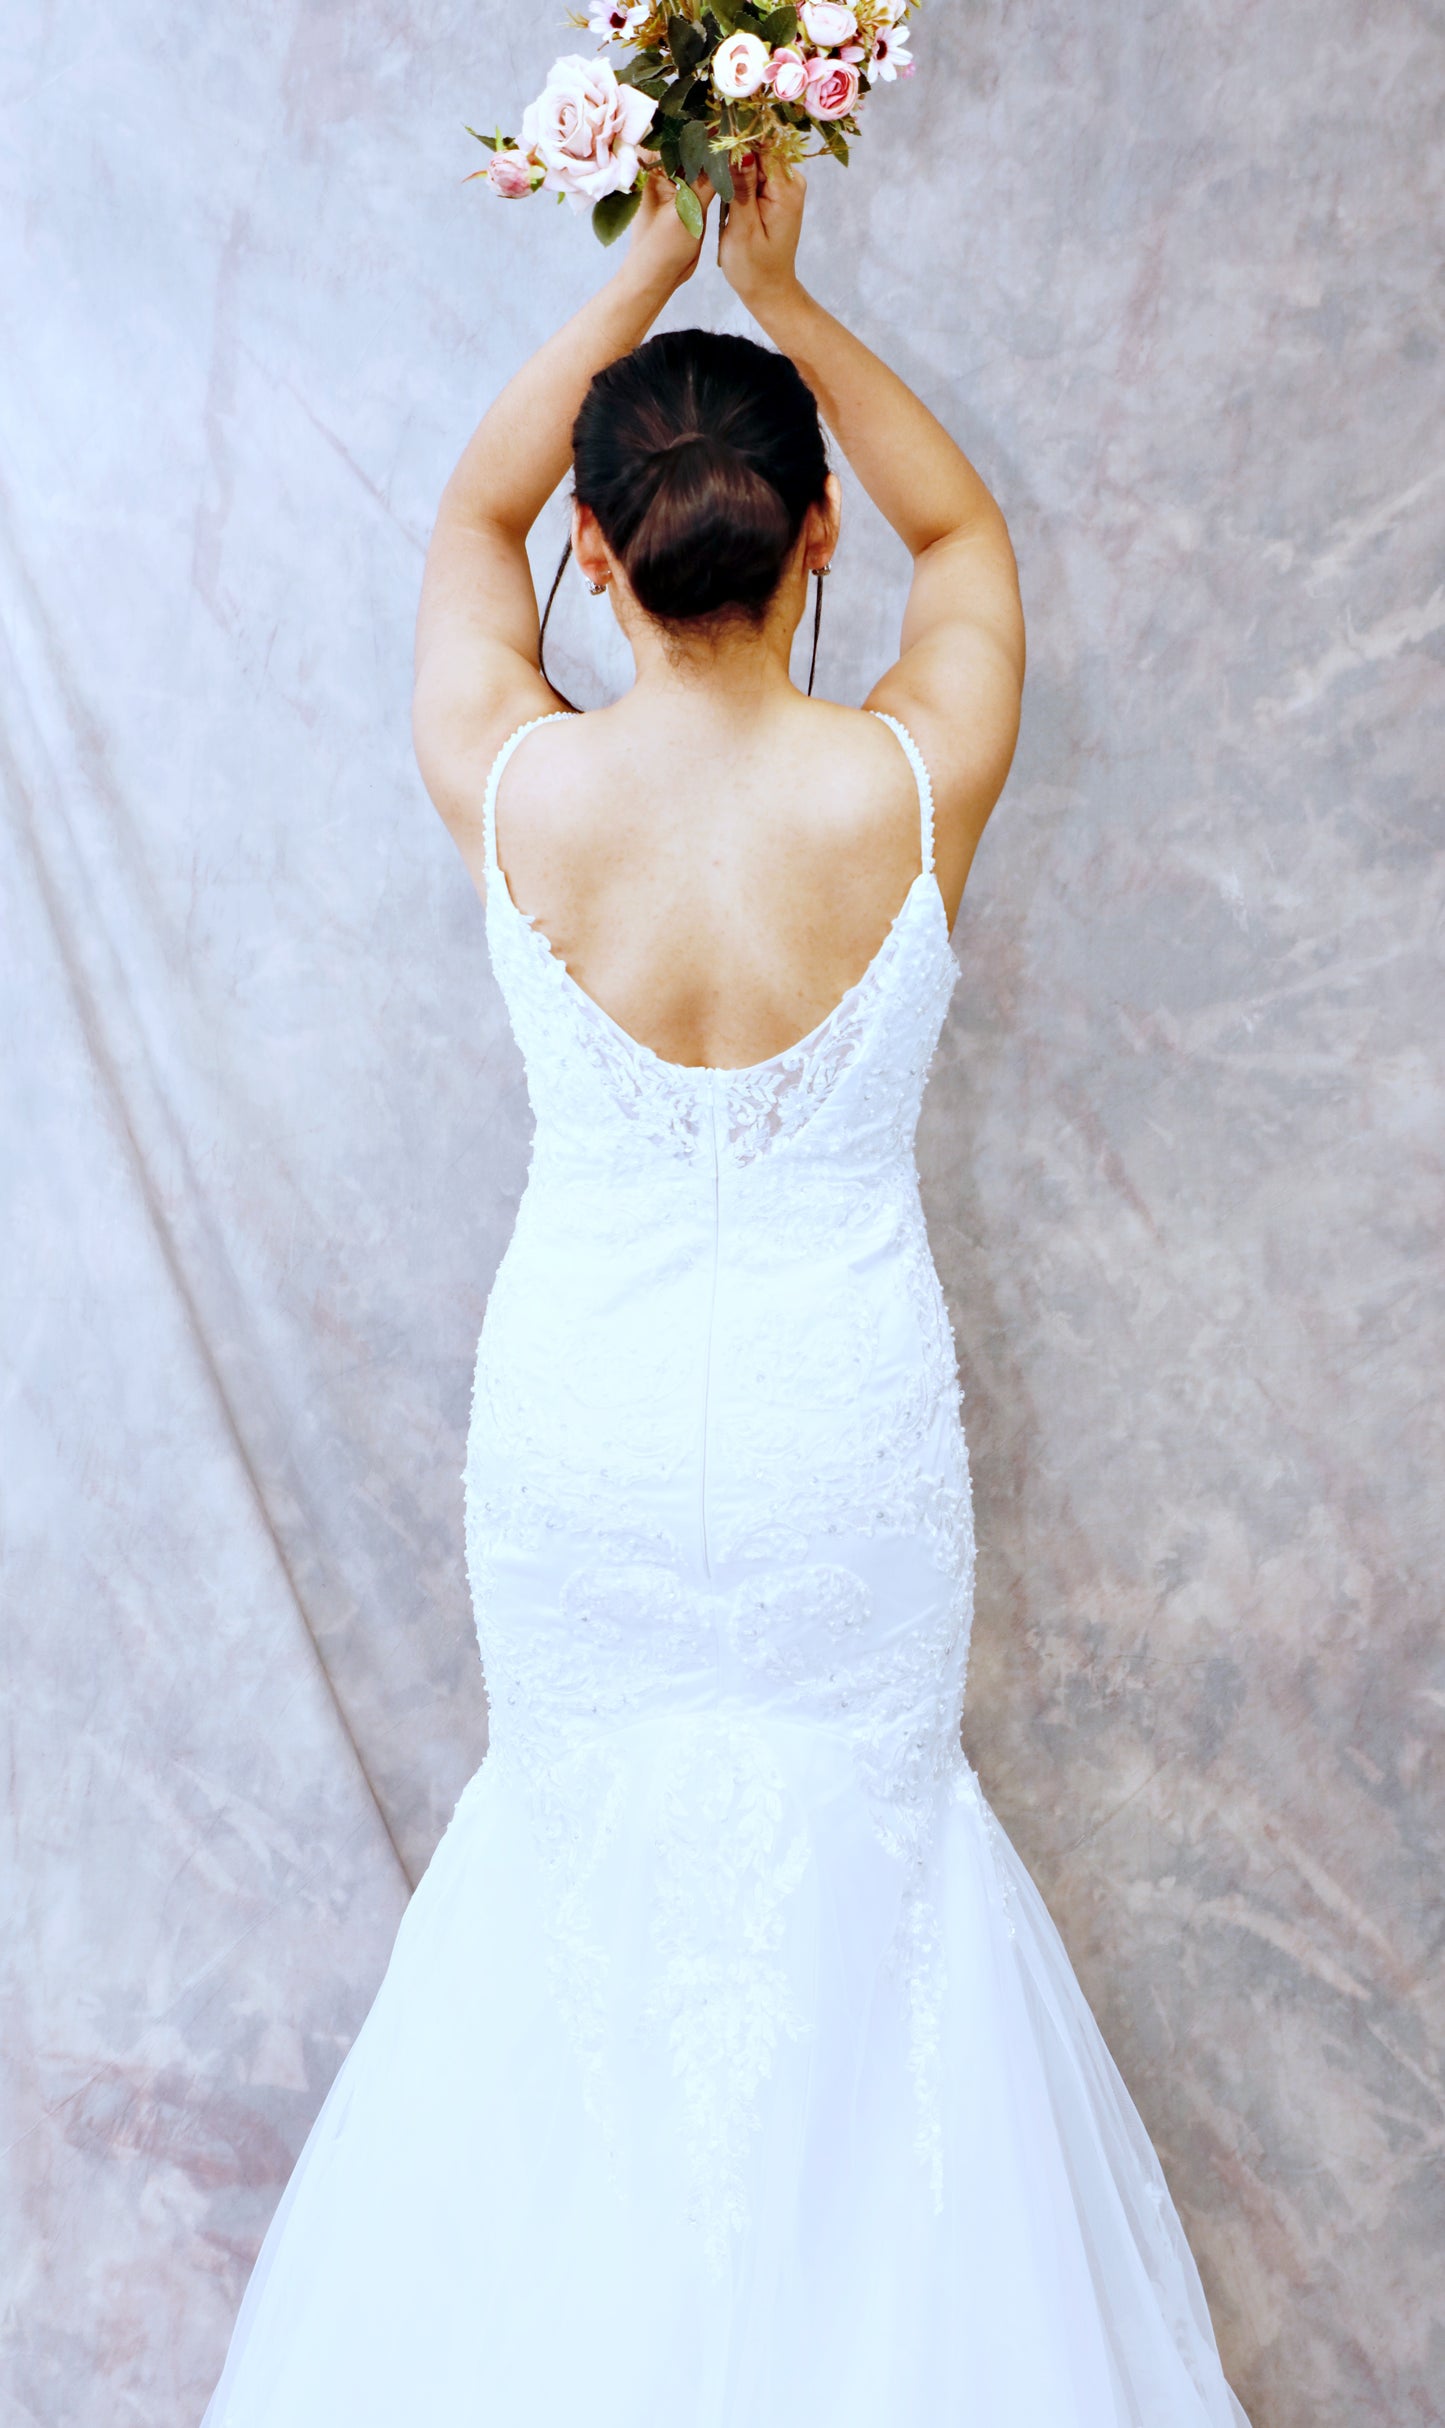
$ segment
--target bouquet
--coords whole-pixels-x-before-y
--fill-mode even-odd
[[[589,12],[570,21],[599,38],[599,55],[568,54],[555,60],[542,94],[523,111],[520,136],[473,134],[493,155],[475,174],[506,199],[549,190],[590,216],[600,241],[613,243],[636,212],[650,169],[659,164],[674,183],[677,213],[695,238],[702,234],[703,211],[694,185],[704,174],[725,206],[733,197],[730,161],[744,151],[781,168],[826,151],[846,164],[862,101],[874,84],[912,73],[908,19],[919,0],[807,0],[770,7],[765,0],[590,0]]]

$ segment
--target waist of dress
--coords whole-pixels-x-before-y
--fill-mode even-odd
[[[633,1202],[642,1194],[669,1204],[721,1196],[741,1209],[764,1206],[776,1200],[827,1202],[841,1196],[881,1197],[918,1189],[917,1169],[911,1140],[902,1141],[889,1129],[828,1148],[816,1141],[786,1140],[755,1146],[706,1133],[668,1153],[651,1142],[604,1130],[596,1134],[539,1119],[532,1148],[527,1188]]]
[[[630,1765],[646,1772],[657,1760],[674,1760],[686,1749],[695,1774],[716,1757],[731,1760],[743,1744],[766,1750],[805,1793],[820,1794],[863,1792],[871,1802],[902,1813],[929,1807],[962,1767],[962,1676],[938,1677],[930,1693],[918,1700],[881,1696],[860,1698],[852,1707],[825,1707],[802,1693],[721,1690],[701,1677],[644,1694],[584,1706],[582,1700],[518,1692],[506,1678],[489,1677],[490,1733],[488,1761],[521,1780],[553,1781],[602,1760],[614,1776]]]

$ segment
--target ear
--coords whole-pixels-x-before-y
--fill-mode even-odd
[[[831,562],[837,546],[841,523],[842,493],[841,481],[835,473],[828,472],[823,498],[809,506],[805,520],[805,571],[810,574]]]
[[[573,554],[583,575],[594,583],[605,584],[609,582],[614,569],[594,513],[590,507],[573,500],[571,514]]]

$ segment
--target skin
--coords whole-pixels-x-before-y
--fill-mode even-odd
[[[573,504],[573,548],[584,575],[601,584],[634,657],[636,682],[617,702],[530,734],[508,766],[497,792],[498,856],[511,892],[585,991],[634,1036],[671,1062],[734,1068],[770,1058],[810,1032],[866,969],[921,869],[916,791],[898,740],[865,710],[807,698],[791,680],[788,661],[815,567],[831,562],[839,541],[841,488],[830,473],[824,499],[810,508],[764,623],[705,633],[661,626],[641,609],[589,510]],[[805,290],[795,271],[807,182],[747,165],[715,248],[718,268],[770,340],[797,363],[836,442],[914,560],[898,655],[865,703],[900,717],[920,746],[935,790],[937,881],[951,927],[982,829],[1004,785],[1017,739],[1025,640],[1015,562],[1002,512],[966,456],[909,387]],[[539,614],[524,540],[570,466],[570,428],[593,373],[640,343],[665,303],[696,270],[704,247],[687,236],[661,171],[654,172],[621,266],[596,295],[505,385],[447,482],[427,558],[417,634],[414,735],[422,776],[480,891],[483,887],[482,799],[492,757],[517,724],[565,705],[537,669]]]

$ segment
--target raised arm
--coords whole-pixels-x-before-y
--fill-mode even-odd
[[[525,543],[530,527],[570,467],[572,426],[593,374],[641,342],[666,300],[693,271],[701,249],[678,220],[669,182],[655,171],[619,269],[589,302],[513,376],[487,411],[445,487],[427,555],[416,635],[413,730],[418,763],[432,799],[478,873],[477,835],[486,770],[499,744],[518,723],[565,705],[539,672],[539,616]]]
[[[914,732],[931,772],[936,802],[938,877],[951,914],[955,911],[979,837],[1006,780],[1017,737],[1025,659],[1023,619],[1014,556],[1003,514],[976,469],[929,409],[886,364],[801,287],[794,268],[806,185],[801,172],[760,183],[755,169],[735,178],[736,200],[720,240],[719,259],[730,282],[773,342],[791,357],[819,400],[819,409],[865,489],[909,549],[914,565],[897,662],[874,685],[866,705],[892,711]]]

